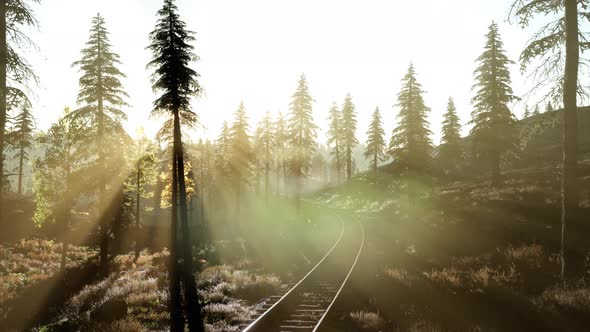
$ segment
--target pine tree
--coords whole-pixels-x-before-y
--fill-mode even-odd
[[[222,127],[221,131],[217,139],[215,144],[216,148],[215,165],[217,172],[216,172],[219,181],[223,181],[229,175],[229,171],[230,145],[230,139],[231,135],[229,127],[227,121],[224,121]]]
[[[15,156],[18,160],[18,193],[22,195],[23,189],[23,173],[24,161],[29,159],[27,150],[31,148],[33,144],[33,139],[34,119],[30,109],[31,106],[27,99],[22,104],[20,112],[14,119],[12,133],[15,134],[17,148],[18,152]]]
[[[369,160],[370,167],[376,175],[379,162],[386,161],[386,150],[385,133],[382,127],[382,119],[378,107],[374,110],[371,123],[367,132],[367,140],[365,149],[364,154],[365,158]]]
[[[330,110],[328,119],[330,123],[329,128],[327,133],[328,139],[327,141],[328,145],[333,145],[330,153],[334,158],[338,184],[342,181],[340,180],[341,172],[341,157],[342,153],[341,134],[342,133],[341,126],[341,121],[342,116],[338,106],[334,101]]]
[[[460,133],[461,131],[461,126],[454,102],[452,98],[449,98],[446,112],[444,115],[444,119],[442,123],[442,138],[438,158],[440,167],[442,168],[445,174],[451,174],[457,171],[460,162],[462,158],[461,137]]]
[[[258,158],[256,158],[260,163],[262,172],[265,179],[265,196],[268,201],[270,189],[269,177],[272,163],[273,135],[273,123],[269,112],[267,112],[259,124],[256,131],[255,145]]]
[[[313,100],[310,95],[306,79],[303,73],[299,80],[297,89],[291,98],[288,122],[287,126],[290,140],[290,146],[292,150],[291,157],[289,161],[292,174],[296,182],[296,200],[297,210],[300,211],[300,204],[299,197],[302,189],[304,177],[307,175],[311,166],[311,161],[316,149],[315,143],[317,126],[313,123],[312,108],[312,104]]]
[[[427,113],[431,110],[424,105],[422,94],[423,92],[420,83],[416,80],[414,68],[412,64],[410,64],[408,71],[402,80],[402,87],[398,97],[398,102],[396,106],[400,109],[398,116],[399,124],[393,131],[392,137],[389,146],[389,153],[399,168],[403,173],[414,172],[421,172],[428,168],[432,147],[432,143],[429,137],[431,133],[427,119]]]
[[[534,111],[533,111],[532,115],[535,116],[540,114],[539,105],[537,105],[539,104],[535,105]]]
[[[285,150],[288,139],[286,123],[283,113],[279,112],[277,119],[274,124],[273,137],[273,145],[275,150],[276,170],[276,190],[278,195],[280,191],[280,177],[282,172],[284,181],[286,181],[287,174]]]
[[[181,131],[181,118],[184,125],[196,123],[196,115],[191,111],[190,106],[191,97],[201,95],[202,89],[198,81],[199,74],[189,67],[190,63],[199,59],[193,52],[194,47],[190,43],[195,40],[193,33],[186,29],[186,23],[180,19],[177,8],[173,0],[164,0],[164,6],[157,12],[158,18],[155,29],[149,34],[150,44],[148,48],[152,51],[153,59],[147,66],[154,68],[152,79],[154,91],[162,92],[160,96],[155,100],[152,115],[158,116],[165,115],[169,118],[167,127],[171,127],[173,138],[173,147],[172,170],[173,174],[172,199],[172,210],[171,235],[170,297],[171,331],[183,331],[182,317],[180,311],[180,293],[178,285],[178,268],[176,231],[177,227],[176,217],[177,203],[180,215],[182,234],[182,271],[188,324],[191,331],[204,331],[204,325],[195,282],[193,275],[192,256],[192,244],[188,222],[187,199],[187,191],[185,177],[185,165]]]
[[[346,171],[347,179],[351,179],[353,172],[352,164],[353,160],[352,153],[352,149],[358,145],[358,141],[356,137],[357,122],[355,106],[352,101],[350,94],[346,95],[342,108],[341,131],[342,142],[344,153],[345,151]]]
[[[238,108],[234,114],[234,122],[230,129],[230,156],[229,160],[230,172],[230,177],[233,179],[236,198],[235,203],[235,216],[234,221],[237,230],[240,225],[241,192],[243,183],[249,175],[252,158],[252,147],[249,134],[248,118],[245,111],[244,103],[240,102]]]
[[[31,27],[36,27],[37,23],[32,11],[25,0],[12,0],[8,1],[0,1],[0,222],[4,220],[5,212],[4,199],[3,195],[4,189],[2,185],[6,179],[4,165],[4,152],[6,148],[5,134],[10,104],[10,95],[22,94],[22,90],[17,87],[21,86],[25,86],[30,79],[37,80],[31,67],[23,56],[17,52],[23,49],[34,44],[32,41],[23,31]],[[40,0],[29,0],[29,2],[38,3]]]
[[[525,119],[531,116],[530,110],[529,109],[528,104],[525,104],[525,110],[523,115],[523,119]]]
[[[554,110],[554,109],[552,105],[551,101],[548,101],[547,105],[546,106],[545,112],[553,112]]]
[[[90,30],[90,38],[82,52],[82,59],[72,64],[79,68],[82,74],[79,81],[78,103],[80,107],[72,112],[69,116],[76,119],[85,119],[96,140],[98,175],[98,210],[100,221],[100,264],[102,272],[105,276],[108,270],[109,248],[109,227],[111,221],[104,212],[106,208],[107,172],[106,140],[116,131],[121,129],[121,121],[127,117],[119,108],[126,105],[123,99],[127,95],[122,89],[120,78],[125,76],[115,67],[120,63],[118,55],[112,52],[104,19],[98,14],[92,21],[92,26]]]
[[[512,147],[515,139],[514,128],[515,118],[508,107],[508,103],[515,99],[512,92],[510,74],[508,67],[513,62],[508,59],[504,53],[502,42],[498,33],[498,27],[496,23],[492,23],[486,36],[486,42],[483,54],[477,59],[479,66],[475,72],[476,83],[473,88],[477,92],[472,101],[474,108],[470,124],[474,124],[470,132],[474,142],[474,152],[488,162],[491,168],[492,178],[492,183],[498,184],[500,180],[500,164],[503,154]]]
[[[590,15],[587,10],[588,5],[585,1],[567,0],[562,1],[514,0],[511,10],[511,14],[516,17],[523,28],[529,25],[535,16],[548,17],[555,17],[554,21],[544,25],[535,35],[535,37],[525,48],[520,56],[521,68],[524,72],[531,63],[537,63],[538,58],[542,58],[541,64],[565,64],[561,66],[553,66],[539,65],[534,71],[537,77],[544,77],[544,83],[552,83],[548,95],[556,100],[561,97],[563,102],[562,141],[563,153],[561,191],[561,204],[562,208],[561,219],[562,224],[561,233],[561,278],[565,286],[566,274],[566,255],[567,249],[566,242],[567,238],[566,234],[567,224],[574,218],[577,213],[579,201],[579,191],[577,178],[578,166],[578,121],[577,94],[583,90],[578,79],[580,52],[588,51],[590,44],[585,42],[589,35],[579,27]],[[540,87],[548,84],[539,84]]]

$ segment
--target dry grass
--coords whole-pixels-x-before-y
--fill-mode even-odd
[[[384,319],[377,313],[365,311],[359,311],[350,313],[350,317],[357,326],[359,328],[363,330],[378,330],[384,327],[385,323],[386,323]]]
[[[15,297],[19,292],[26,287],[50,278],[59,272],[61,257],[61,243],[56,243],[52,241],[34,239],[30,240],[22,240],[11,247],[0,247],[0,304]],[[86,261],[96,254],[94,252],[85,247],[73,246],[69,245],[68,252],[67,266],[71,267],[79,265]]]
[[[465,278],[462,278],[462,272],[454,267],[445,268],[436,270],[430,272],[424,272],[424,275],[433,282],[452,286],[453,287],[458,287],[462,286],[462,280]]]
[[[384,270],[384,275],[395,280],[400,283],[407,286],[411,286],[412,282],[412,278],[411,278],[406,270],[402,268],[392,268],[386,267]]]
[[[245,270],[234,270],[231,266],[225,265],[221,265],[207,268],[200,273],[197,277],[198,288],[203,290],[203,294],[205,298],[213,299],[218,298],[223,295],[246,300],[254,302],[274,294],[279,290],[280,284],[279,278],[273,275],[260,275],[251,273]]]
[[[590,288],[586,285],[582,285],[578,286],[574,286],[566,288],[560,287],[552,287],[544,291],[540,297],[534,301],[537,305],[541,307],[559,311],[574,312],[579,314],[590,315]]]

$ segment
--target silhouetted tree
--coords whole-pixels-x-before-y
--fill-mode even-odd
[[[17,152],[15,156],[18,160],[18,193],[22,195],[23,189],[23,173],[24,161],[28,159],[28,150],[33,146],[33,139],[34,119],[30,109],[31,106],[28,100],[24,100],[23,104],[21,105],[21,109],[14,119],[12,132],[15,136]]]
[[[535,77],[543,77],[537,86],[544,86],[551,84],[548,97],[556,101],[562,98],[564,107],[562,125],[562,139],[563,153],[561,195],[562,212],[561,217],[562,226],[561,233],[561,277],[564,284],[566,279],[566,226],[573,219],[577,212],[579,196],[577,182],[578,160],[578,131],[577,108],[577,94],[584,90],[578,80],[578,74],[580,62],[580,53],[590,49],[590,44],[586,41],[588,37],[587,33],[583,33],[580,28],[581,22],[586,22],[590,16],[587,2],[572,0],[554,1],[514,0],[511,10],[511,14],[516,17],[523,28],[529,25],[534,16],[548,17],[556,17],[551,23],[545,25],[535,34],[534,38],[525,48],[520,56],[521,68],[524,72],[533,63],[538,65],[534,71]],[[540,65],[534,60],[541,59]],[[581,34],[583,42],[579,42]]]
[[[539,105],[537,104],[534,109],[532,115],[538,115],[540,114]]]
[[[515,99],[512,92],[510,74],[508,67],[512,62],[504,55],[503,44],[498,33],[498,27],[496,23],[492,23],[486,36],[486,42],[483,53],[477,60],[479,65],[475,72],[476,82],[473,87],[476,93],[472,100],[474,107],[470,124],[474,124],[470,132],[473,138],[475,154],[487,160],[491,168],[492,184],[498,184],[500,180],[500,167],[502,155],[511,148],[515,141],[515,135],[514,128],[515,118],[508,107],[508,103]]]
[[[315,152],[316,147],[315,143],[317,126],[313,123],[312,108],[312,104],[313,100],[310,95],[306,79],[303,73],[299,80],[297,89],[291,98],[290,106],[290,110],[287,127],[289,135],[291,152],[289,161],[291,172],[296,182],[296,201],[297,211],[300,211],[300,196],[303,184],[303,180],[308,173],[311,166],[311,160]]]
[[[439,165],[445,174],[450,174],[456,172],[461,161],[462,158],[461,135],[460,136],[461,126],[454,102],[452,98],[449,98],[446,112],[444,115],[444,119],[442,123],[442,137],[438,155]]]
[[[431,133],[427,119],[427,114],[430,110],[424,103],[422,95],[423,92],[420,83],[416,80],[414,68],[412,64],[409,65],[408,71],[402,80],[402,87],[398,97],[398,102],[396,106],[400,109],[398,114],[399,124],[394,130],[389,146],[389,153],[402,172],[406,173],[411,172],[419,172],[425,170],[429,165],[430,156],[432,148],[432,143],[429,137]]]
[[[352,101],[350,94],[347,94],[342,108],[341,133],[343,149],[345,153],[346,169],[347,179],[351,179],[353,172],[352,163],[353,159],[352,154],[352,149],[358,145],[358,141],[356,137],[357,122],[355,106]]]
[[[386,148],[385,133],[382,127],[382,121],[378,106],[375,110],[373,113],[371,122],[369,128],[367,132],[367,140],[364,155],[369,161],[370,167],[376,175],[379,162],[386,161]]]
[[[523,115],[523,119],[525,119],[531,116],[530,110],[529,109],[528,104],[525,104],[525,110]]]
[[[241,191],[242,185],[249,175],[252,158],[252,148],[249,133],[248,119],[245,110],[244,103],[240,102],[238,108],[234,114],[234,122],[230,129],[230,153],[229,164],[231,177],[234,183],[234,188],[236,197],[235,206],[235,216],[234,220],[236,228],[239,228],[241,216],[240,212],[241,204]]]
[[[5,188],[2,185],[6,179],[4,167],[5,135],[8,113],[10,101],[9,102],[10,95],[22,95],[23,91],[19,87],[24,86],[31,78],[36,80],[33,70],[22,55],[17,52],[27,47],[34,46],[32,40],[23,32],[26,28],[36,26],[37,22],[28,3],[38,3],[40,0],[6,0],[0,2],[0,221],[4,220],[4,212],[5,214],[3,193]]]
[[[201,306],[199,302],[193,273],[191,237],[188,222],[187,199],[187,191],[185,179],[185,166],[181,130],[181,118],[184,125],[196,123],[196,115],[190,110],[190,101],[192,96],[198,96],[203,92],[198,80],[199,74],[189,67],[189,63],[199,59],[193,52],[194,47],[190,43],[195,40],[193,33],[186,29],[186,24],[180,18],[173,0],[165,0],[163,7],[157,12],[158,20],[155,29],[149,34],[150,42],[148,48],[152,51],[153,59],[147,66],[155,69],[152,77],[153,89],[162,93],[154,102],[154,108],[151,115],[158,116],[166,115],[169,119],[167,128],[172,129],[173,141],[172,171],[173,175],[172,198],[172,225],[170,277],[170,299],[171,331],[183,331],[183,324],[180,312],[179,290],[177,284],[178,272],[176,228],[176,212],[178,203],[180,216],[182,233],[182,257],[185,306],[187,313],[188,324],[191,331],[204,331],[204,324],[201,314]]]
[[[554,110],[553,106],[552,105],[551,101],[548,101],[546,107],[545,112],[553,112]]]
[[[79,68],[82,73],[79,82],[78,104],[81,106],[68,115],[76,119],[84,119],[88,124],[88,130],[93,132],[96,141],[98,177],[98,204],[97,208],[100,220],[100,264],[102,273],[106,274],[108,270],[109,248],[109,225],[110,221],[106,212],[107,170],[106,141],[108,136],[121,129],[121,121],[126,119],[126,115],[120,108],[126,104],[123,99],[127,95],[123,90],[120,78],[125,76],[115,67],[120,63],[118,55],[111,51],[111,46],[104,19],[98,14],[92,21],[92,26],[90,30],[90,38],[82,52],[82,58],[72,65]]]
[[[340,184],[341,168],[341,154],[342,146],[341,141],[342,131],[341,129],[342,115],[336,102],[333,102],[332,107],[331,105],[328,121],[329,119],[329,128],[327,134],[327,141],[328,145],[333,145],[330,153],[334,158],[338,184]]]
[[[215,148],[216,152],[215,161],[216,173],[218,176],[218,180],[224,180],[229,174],[229,161],[231,148],[230,141],[231,135],[229,127],[227,121],[224,121],[222,127],[221,131],[216,141]]]

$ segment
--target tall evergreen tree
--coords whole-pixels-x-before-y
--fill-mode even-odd
[[[562,166],[561,199],[562,212],[561,217],[562,226],[561,231],[561,277],[564,284],[566,279],[566,226],[577,214],[579,199],[579,189],[577,184],[578,160],[578,130],[577,93],[584,91],[578,79],[580,60],[580,52],[588,51],[590,44],[586,42],[589,34],[580,28],[581,24],[587,21],[590,16],[587,1],[566,0],[560,1],[514,0],[511,10],[511,14],[516,17],[523,28],[529,25],[535,16],[548,17],[554,17],[553,21],[545,25],[535,34],[535,38],[526,46],[520,56],[521,68],[524,72],[531,64],[538,63],[534,60],[541,59],[541,65],[534,70],[538,77],[544,77],[543,83],[551,84],[548,96],[555,100],[562,99],[564,107],[562,125],[562,136],[563,158]]]
[[[470,124],[474,124],[471,131],[474,142],[474,152],[489,163],[492,175],[492,183],[498,184],[500,180],[500,165],[502,156],[513,146],[515,140],[514,125],[516,119],[508,107],[508,103],[515,99],[512,92],[510,74],[508,67],[513,62],[508,59],[504,53],[503,46],[496,23],[492,23],[486,36],[486,42],[483,53],[477,60],[479,65],[475,72],[476,82],[473,87],[476,93],[472,100],[474,107]]]
[[[21,106],[21,110],[14,119],[13,128],[14,128],[12,133],[15,134],[17,152],[15,156],[18,160],[18,168],[17,172],[18,176],[18,193],[22,195],[23,189],[23,175],[24,161],[28,159],[28,150],[33,146],[33,139],[34,119],[30,109],[31,105],[26,99]]]
[[[523,119],[525,119],[531,116],[530,110],[529,109],[528,104],[525,104],[525,110],[523,115]]]
[[[155,69],[152,78],[154,91],[162,92],[154,102],[153,116],[159,116],[166,115],[172,123],[173,147],[172,170],[173,174],[172,199],[172,223],[170,278],[170,299],[171,331],[182,331],[184,326],[180,310],[180,293],[178,285],[178,266],[176,230],[177,230],[176,213],[178,203],[182,232],[182,271],[188,326],[191,331],[204,331],[204,323],[201,313],[201,308],[193,275],[192,256],[192,243],[188,222],[187,199],[187,191],[185,179],[185,165],[181,131],[181,118],[184,124],[196,123],[196,115],[190,110],[190,101],[192,96],[201,96],[202,88],[198,82],[199,74],[190,67],[190,63],[198,59],[191,44],[195,40],[194,34],[186,29],[186,23],[180,19],[177,8],[173,0],[164,0],[163,7],[157,12],[158,18],[155,29],[149,34],[150,44],[148,48],[152,51],[153,59],[147,66]]]
[[[109,249],[109,226],[111,221],[106,213],[107,179],[107,162],[106,141],[117,131],[122,130],[121,121],[127,117],[120,108],[126,104],[123,98],[127,96],[123,89],[120,79],[125,76],[115,67],[120,63],[118,55],[111,51],[111,45],[109,41],[109,36],[103,17],[98,14],[92,21],[92,26],[90,30],[90,38],[82,52],[82,59],[73,63],[82,73],[79,83],[78,103],[80,107],[72,112],[69,116],[76,119],[85,119],[89,126],[88,130],[92,132],[96,142],[98,182],[98,203],[97,208],[100,220],[100,262],[102,274],[106,274],[108,269]]]
[[[6,0],[0,2],[0,221],[4,221],[5,209],[3,193],[4,189],[1,184],[5,181],[4,159],[5,143],[5,133],[10,105],[9,99],[10,95],[22,94],[21,86],[26,85],[31,78],[37,80],[31,67],[19,52],[24,47],[33,45],[32,40],[23,32],[24,28],[37,26],[37,22],[28,3],[38,3],[40,0]]]
[[[444,119],[442,123],[442,138],[438,156],[439,164],[442,169],[447,175],[457,171],[457,167],[462,158],[462,150],[460,141],[461,137],[460,133],[461,129],[461,125],[459,119],[453,99],[449,98],[446,112],[444,115]]]
[[[428,168],[432,147],[432,143],[429,137],[431,133],[427,119],[427,113],[431,110],[424,103],[422,95],[423,92],[420,84],[416,79],[414,67],[410,64],[408,71],[402,80],[402,87],[398,97],[398,102],[396,106],[400,109],[398,114],[399,124],[394,130],[389,146],[389,153],[401,171],[405,173],[412,172],[419,172]]]
[[[356,137],[357,122],[355,106],[353,104],[351,95],[347,94],[344,101],[342,109],[341,133],[343,149],[345,153],[346,171],[347,179],[351,179],[353,172],[352,162],[353,163],[352,149],[358,145],[358,141]]]
[[[302,74],[299,80],[297,89],[291,98],[288,122],[287,126],[290,140],[290,146],[292,150],[289,162],[292,175],[296,182],[296,200],[297,210],[299,211],[300,203],[299,198],[303,185],[303,181],[310,169],[311,163],[316,147],[315,143],[317,127],[313,122],[312,109],[312,104],[313,100],[309,93],[307,82],[304,74]]]
[[[342,131],[341,129],[342,115],[336,102],[333,102],[329,114],[329,128],[327,134],[327,141],[328,145],[333,145],[330,153],[334,158],[338,184],[340,184],[341,171],[342,167],[341,163],[342,147],[341,137]]]
[[[367,132],[367,138],[366,147],[364,153],[365,158],[369,159],[370,167],[376,175],[379,162],[386,160],[386,148],[385,133],[382,126],[382,119],[378,107],[374,110],[371,123]]]
[[[540,113],[539,105],[537,104],[534,109],[532,115],[539,115]]]
[[[268,111],[260,122],[256,131],[257,158],[260,162],[265,181],[265,196],[268,201],[269,191],[270,193],[270,179],[269,179],[272,161],[273,137],[273,123],[269,112]]]
[[[234,183],[234,188],[236,197],[235,204],[235,216],[236,228],[239,228],[240,224],[241,193],[243,184],[249,175],[252,158],[252,146],[249,134],[248,118],[245,111],[244,103],[240,102],[238,108],[234,114],[234,122],[230,129],[230,156],[229,161],[231,177]]]
[[[224,180],[229,174],[229,168],[230,148],[230,139],[231,135],[229,127],[227,121],[224,121],[222,127],[221,131],[215,143],[216,152],[215,161],[214,161],[217,172],[219,179],[217,180]]]
[[[553,112],[554,110],[553,106],[552,105],[551,101],[548,101],[546,107],[545,112]]]
[[[280,182],[281,172],[285,183],[287,177],[286,154],[286,145],[288,140],[288,136],[285,117],[280,111],[274,124],[273,135],[273,146],[275,150],[276,172],[276,191],[278,196],[280,189]]]

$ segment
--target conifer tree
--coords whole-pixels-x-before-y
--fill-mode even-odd
[[[223,181],[229,174],[229,170],[230,146],[230,139],[231,135],[229,127],[227,121],[224,121],[222,127],[221,131],[215,143],[216,151],[215,161],[214,161],[218,176],[219,180]]]
[[[548,24],[543,24],[532,40],[525,48],[520,56],[521,70],[525,72],[531,64],[536,64],[539,59],[541,64],[533,71],[536,77],[544,77],[542,86],[546,87],[547,83],[551,84],[548,96],[554,100],[561,98],[563,102],[562,141],[563,153],[561,191],[562,222],[560,260],[561,258],[561,278],[564,284],[566,279],[566,255],[567,249],[566,242],[567,238],[566,233],[567,225],[577,213],[579,201],[579,192],[577,176],[578,168],[578,118],[577,95],[584,90],[578,79],[580,63],[580,53],[589,50],[588,34],[580,28],[582,22],[586,22],[590,14],[587,1],[566,0],[559,1],[515,0],[511,8],[511,15],[517,18],[519,23],[523,28],[529,26],[536,16],[555,18]]]
[[[547,105],[546,106],[545,112],[553,112],[554,110],[554,109],[552,105],[551,101],[548,101]]]
[[[18,160],[18,168],[17,172],[18,176],[18,193],[22,195],[23,189],[23,175],[24,161],[28,159],[28,152],[27,150],[31,148],[33,144],[33,139],[34,119],[30,109],[31,106],[29,100],[24,100],[20,111],[14,119],[13,126],[13,134],[15,134],[17,152],[15,156]]]
[[[234,114],[234,122],[230,129],[230,156],[229,161],[230,171],[230,175],[233,181],[236,198],[234,211],[235,215],[234,222],[236,222],[235,228],[239,228],[240,224],[241,193],[243,184],[249,175],[252,158],[252,147],[249,134],[248,118],[245,111],[244,103],[240,102],[238,108]]]
[[[398,97],[398,102],[396,106],[400,109],[398,114],[399,124],[394,130],[389,146],[389,152],[394,162],[403,173],[414,172],[421,172],[428,168],[432,147],[432,143],[429,137],[431,133],[427,119],[427,114],[430,110],[423,102],[421,83],[417,82],[413,65],[410,64],[408,71],[402,80],[402,87]]]
[[[353,161],[352,153],[352,149],[358,145],[358,141],[356,137],[357,122],[355,106],[352,101],[350,94],[347,94],[342,108],[341,131],[341,136],[345,160],[346,162],[346,171],[347,179],[351,179],[353,173],[353,169],[352,165]]]
[[[538,115],[540,114],[539,105],[537,105],[539,104],[535,105],[534,111],[533,111],[532,115]]]
[[[275,150],[276,170],[276,188],[277,196],[280,191],[280,177],[282,172],[284,181],[286,181],[287,173],[287,166],[285,152],[288,139],[286,123],[283,113],[279,112],[277,119],[274,124],[273,137],[273,145]]]
[[[367,132],[367,138],[366,147],[364,153],[365,158],[369,159],[370,167],[376,175],[379,162],[386,161],[386,148],[385,133],[382,127],[382,119],[378,107],[374,110],[371,123]]]
[[[170,277],[170,299],[171,331],[182,331],[184,326],[180,312],[180,293],[178,285],[178,264],[176,248],[177,244],[176,233],[176,212],[178,203],[182,233],[182,278],[185,290],[184,295],[189,330],[204,332],[204,323],[193,274],[192,257],[192,243],[188,222],[187,199],[187,190],[185,178],[185,165],[181,129],[181,122],[185,125],[195,124],[197,115],[191,111],[190,105],[191,97],[201,95],[202,89],[198,81],[199,74],[190,67],[190,63],[198,59],[191,44],[195,40],[194,34],[186,29],[186,23],[180,19],[177,8],[173,0],[164,0],[163,7],[157,12],[158,18],[155,29],[149,34],[150,44],[148,48],[152,51],[153,59],[147,66],[155,69],[152,78],[153,90],[162,93],[155,101],[152,116],[167,116],[173,137],[172,179],[172,225]]]
[[[296,200],[297,210],[300,211],[300,205],[299,198],[302,188],[304,179],[308,173],[311,165],[311,161],[316,149],[315,143],[317,127],[313,122],[312,109],[312,104],[313,100],[309,93],[307,82],[304,74],[302,74],[299,80],[297,89],[291,98],[288,122],[287,126],[289,135],[291,151],[291,156],[289,162],[292,175],[296,182]]]
[[[529,117],[530,117],[531,114],[529,109],[528,104],[525,104],[525,110],[523,115],[523,119],[525,119]]]
[[[269,111],[265,115],[258,125],[256,132],[256,152],[257,158],[260,163],[265,180],[265,196],[268,200],[270,189],[269,177],[272,163],[273,125]]]
[[[444,119],[442,123],[442,138],[438,156],[439,164],[445,174],[450,174],[458,170],[458,166],[462,158],[462,150],[460,142],[461,136],[460,134],[461,126],[454,102],[452,98],[449,99],[446,112],[444,115]]]
[[[126,119],[126,115],[120,108],[126,105],[123,98],[128,95],[124,92],[120,79],[125,76],[116,66],[120,64],[119,57],[116,53],[112,52],[107,29],[103,17],[98,14],[92,21],[89,40],[81,52],[82,58],[73,64],[82,72],[79,83],[78,103],[80,107],[68,115],[74,118],[85,119],[89,126],[89,130],[95,138],[98,174],[98,201],[97,210],[99,214],[100,240],[100,264],[102,273],[106,274],[108,269],[109,249],[109,227],[111,221],[106,213],[107,169],[107,162],[106,141],[122,128],[121,121]]]
[[[327,134],[327,141],[328,145],[333,145],[330,153],[334,158],[338,184],[340,184],[341,168],[341,161],[342,149],[341,138],[342,134],[341,125],[341,121],[342,116],[338,106],[334,101],[329,111],[329,128]]]
[[[470,124],[474,124],[471,131],[474,143],[474,150],[477,156],[481,157],[489,163],[491,170],[493,184],[498,184],[500,180],[500,165],[502,156],[513,146],[515,138],[514,128],[515,118],[508,107],[508,103],[515,99],[512,92],[510,74],[508,67],[513,62],[508,59],[504,53],[503,46],[496,23],[492,23],[486,36],[486,42],[483,53],[477,60],[479,65],[475,72],[476,82],[473,87],[476,93],[472,100],[474,107]]]
[[[40,0],[11,0],[9,1],[0,1],[0,222],[4,220],[5,210],[4,199],[3,195],[4,189],[2,185],[6,179],[4,165],[6,144],[5,137],[8,114],[10,106],[10,96],[19,94],[22,95],[22,91],[19,87],[26,85],[30,79],[37,80],[31,67],[23,56],[18,52],[25,48],[34,45],[32,41],[24,32],[24,29],[37,26],[37,22],[28,3],[38,3]]]

